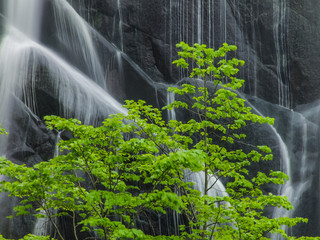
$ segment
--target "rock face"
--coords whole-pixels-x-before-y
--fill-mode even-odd
[[[9,132],[9,139],[1,140],[2,150],[12,160],[21,163],[31,164],[52,158],[56,135],[46,130],[41,120],[44,115],[56,114],[68,117],[77,117],[86,122],[97,122],[109,113],[121,111],[120,106],[125,99],[144,99],[155,106],[162,106],[167,102],[166,87],[187,77],[170,63],[177,57],[175,44],[182,41],[192,44],[198,42],[217,49],[224,42],[239,46],[235,56],[246,61],[246,65],[241,69],[240,77],[247,81],[243,89],[244,96],[256,111],[275,118],[275,126],[252,131],[248,133],[252,141],[261,141],[272,146],[276,160],[272,165],[261,168],[279,168],[287,172],[291,179],[280,191],[288,196],[295,206],[294,216],[301,216],[310,218],[309,224],[297,228],[295,234],[320,235],[319,221],[319,197],[317,193],[319,184],[319,138],[320,110],[318,106],[320,95],[318,64],[320,53],[320,14],[320,2],[316,0],[267,0],[261,1],[243,0],[106,0],[30,0],[28,6],[22,6],[21,1],[3,0],[0,4],[0,33],[2,37],[0,48],[0,104],[1,120]],[[38,26],[41,34],[37,37],[23,32],[28,24],[33,27]],[[32,13],[32,7],[40,11],[24,19],[20,11]],[[289,214],[277,210],[275,216]],[[5,107],[10,101],[11,107]]]
[[[311,102],[319,98],[318,87],[310,82],[317,79],[317,57],[319,53],[319,36],[320,32],[317,26],[320,20],[316,10],[320,8],[320,2],[313,0],[308,2],[289,0],[275,1],[271,0],[261,1],[217,1],[213,3],[204,0],[200,1],[147,1],[137,0],[131,1],[121,0],[118,5],[113,0],[101,1],[90,1],[91,15],[93,19],[92,24],[108,39],[113,42],[128,55],[155,81],[175,82],[180,78],[170,64],[171,60],[175,58],[175,51],[174,44],[182,40],[189,43],[200,42],[217,47],[224,41],[238,46],[238,57],[244,59],[247,63],[241,74],[247,81],[245,91],[273,103],[286,105],[281,103],[289,100],[288,107],[293,108],[297,105]],[[278,79],[282,80],[279,84]]]
[[[290,27],[288,33],[288,50],[290,74],[290,79],[292,83],[292,94],[296,104],[294,105],[309,103],[319,99],[319,95],[320,91],[318,83],[320,79],[317,68],[318,57],[320,52],[319,43],[320,32],[318,26],[320,18],[317,12],[320,8],[320,2],[313,0],[307,2],[301,1],[290,1],[290,12],[289,25]]]

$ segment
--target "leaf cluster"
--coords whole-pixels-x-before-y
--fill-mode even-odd
[[[300,222],[307,222],[302,218],[291,218],[283,217],[272,219],[265,214],[265,208],[276,207],[291,210],[292,206],[287,198],[263,191],[264,186],[268,184],[283,184],[288,178],[284,173],[277,171],[252,173],[252,164],[272,160],[273,156],[269,146],[256,146],[247,144],[244,129],[255,124],[273,124],[273,119],[256,115],[234,91],[241,88],[244,82],[235,76],[243,61],[233,58],[228,60],[227,53],[236,50],[235,46],[224,44],[218,51],[199,44],[190,46],[182,42],[177,46],[182,49],[175,64],[190,71],[190,78],[199,78],[200,86],[185,84],[180,87],[172,87],[168,90],[189,101],[177,100],[167,106],[163,110],[182,110],[190,113],[190,119],[164,121],[162,111],[147,104],[143,101],[126,101],[127,115],[120,114],[112,115],[96,127],[82,124],[79,120],[50,116],[45,117],[48,128],[60,132],[70,132],[73,138],[60,140],[59,147],[61,154],[46,162],[42,162],[31,167],[14,164],[4,158],[0,158],[0,173],[8,178],[0,183],[1,190],[21,199],[20,205],[15,208],[17,215],[32,214],[39,218],[49,218],[60,239],[65,239],[57,224],[56,218],[63,216],[71,219],[76,240],[80,231],[92,233],[92,238],[113,239],[270,239],[270,234],[277,234],[286,239],[295,239],[282,230],[282,225],[291,227]],[[180,225],[179,234],[170,236],[157,235],[155,231],[147,233],[138,228],[134,221],[141,215],[147,216],[150,211],[162,214],[173,211],[186,221]],[[197,173],[204,176],[204,183],[200,187],[201,191],[194,187],[195,183],[186,179],[189,172]],[[46,237],[28,235],[23,239],[50,239]],[[152,221],[148,219],[151,229],[155,228]],[[213,190],[220,191],[220,194],[212,194]],[[225,188],[219,188],[223,183]]]

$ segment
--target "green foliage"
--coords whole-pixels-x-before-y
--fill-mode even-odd
[[[30,234],[27,235],[20,239],[21,240],[53,240],[48,236],[38,236]],[[5,238],[1,235],[0,236],[0,240],[10,240]]]
[[[236,50],[236,46],[225,44],[216,51],[203,45],[196,44],[192,47],[183,42],[176,45],[183,50],[178,53],[181,58],[172,62],[190,72],[190,78],[199,77],[204,85],[198,87],[188,84],[184,84],[180,87],[172,87],[168,90],[182,96],[188,95],[189,102],[183,101],[176,101],[164,108],[170,110],[181,108],[186,109],[193,114],[193,118],[185,123],[171,119],[170,124],[174,131],[197,141],[189,147],[201,150],[205,155],[205,161],[201,169],[205,174],[204,192],[202,196],[192,201],[192,212],[187,213],[190,220],[189,224],[190,230],[184,234],[187,238],[212,239],[269,239],[268,233],[276,233],[281,235],[285,238],[289,238],[281,228],[282,225],[292,226],[299,222],[306,222],[306,219],[298,218],[288,218],[270,219],[263,213],[266,207],[280,207],[290,210],[292,206],[285,197],[272,195],[272,193],[264,194],[262,188],[266,183],[283,184],[288,177],[283,173],[272,171],[268,174],[259,172],[254,176],[249,166],[255,162],[273,160],[270,148],[266,146],[251,146],[250,151],[241,144],[247,138],[241,129],[250,124],[273,124],[273,119],[259,116],[253,113],[250,107],[245,105],[245,100],[239,97],[234,91],[242,87],[244,80],[234,77],[238,71],[237,67],[245,62],[234,58],[227,60],[225,53]],[[215,187],[216,182],[210,182],[210,178],[219,179],[227,178],[226,191],[228,195],[217,197],[209,196],[209,190]],[[209,93],[208,86],[214,90]]]
[[[0,135],[7,135],[7,131],[6,133],[5,129],[2,128],[0,123]]]
[[[127,115],[120,114],[112,115],[97,127],[82,125],[79,120],[49,116],[45,118],[48,128],[72,133],[72,139],[60,141],[59,148],[64,153],[46,162],[42,162],[31,167],[14,164],[4,158],[0,158],[0,174],[7,176],[9,180],[1,182],[1,190],[21,199],[21,204],[15,208],[17,215],[32,214],[39,218],[47,217],[56,229],[58,237],[63,239],[63,235],[56,224],[56,219],[62,216],[72,218],[74,234],[77,240],[79,231],[95,232],[101,239],[270,239],[270,233],[280,235],[285,239],[296,239],[288,236],[282,229],[284,225],[291,227],[300,222],[307,222],[302,218],[291,218],[281,217],[273,220],[264,214],[266,207],[280,207],[290,210],[292,206],[285,197],[263,192],[262,188],[267,184],[283,184],[287,177],[284,173],[276,171],[253,173],[251,165],[261,161],[270,161],[273,157],[270,148],[266,146],[253,146],[243,149],[243,142],[247,141],[243,128],[252,124],[273,124],[273,119],[255,115],[234,90],[240,89],[244,82],[234,76],[238,71],[237,66],[244,65],[243,61],[234,58],[227,60],[227,53],[237,48],[226,44],[216,51],[203,45],[196,44],[192,47],[183,42],[177,45],[183,50],[179,53],[180,59],[173,62],[177,65],[189,70],[191,78],[200,78],[203,85],[199,86],[185,84],[180,87],[172,87],[168,90],[189,101],[178,100],[163,108],[168,110],[179,109],[190,112],[191,118],[183,121],[177,120],[164,121],[161,111],[141,101],[126,101]],[[180,227],[179,236],[156,236],[155,232],[148,235],[134,225],[138,216],[147,216],[150,211],[165,214],[169,211],[175,211],[188,221]],[[193,183],[185,181],[185,173],[191,171],[205,174],[204,192],[193,189]],[[215,188],[219,181],[224,181],[226,188],[225,193],[218,196],[211,196],[209,191]],[[30,236],[23,239],[50,239]]]
[[[151,210],[165,213],[167,207],[180,212],[182,201],[180,197],[172,192],[172,187],[182,181],[176,176],[183,173],[183,169],[173,172],[171,168],[180,169],[184,157],[173,153],[167,155],[159,153],[160,149],[156,145],[166,141],[158,138],[156,143],[153,139],[141,138],[135,138],[125,139],[124,134],[128,133],[140,135],[143,131],[133,122],[129,124],[124,124],[124,115],[118,114],[105,120],[100,127],[84,126],[77,120],[72,119],[68,120],[57,117],[46,117],[49,127],[72,132],[73,138],[66,141],[61,140],[59,146],[61,150],[67,150],[66,154],[58,156],[47,162],[42,162],[31,167],[14,164],[7,160],[1,159],[0,173],[9,177],[11,181],[2,182],[1,189],[23,199],[20,206],[16,207],[17,215],[21,215],[31,213],[32,206],[37,205],[36,217],[43,217],[43,211],[55,226],[55,217],[66,216],[75,219],[74,230],[93,230],[104,239],[152,239],[152,236],[147,236],[140,230],[134,228],[134,221],[139,214],[143,214],[147,210]],[[146,127],[145,132],[154,131],[152,124],[148,124],[141,119],[141,124]],[[143,190],[138,186],[152,184],[150,187]],[[57,226],[56,228],[61,239],[63,237]],[[198,152],[190,150],[190,155]],[[134,119],[134,112],[130,115]],[[155,114],[151,112],[146,114]]]

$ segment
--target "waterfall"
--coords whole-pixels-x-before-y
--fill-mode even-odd
[[[0,63],[6,67],[1,69],[0,75],[2,96],[8,96],[3,98],[2,105],[7,106],[8,97],[12,93],[18,97],[23,96],[27,105],[32,111],[37,112],[36,93],[39,85],[45,88],[51,88],[51,94],[56,95],[58,100],[63,108],[63,115],[67,117],[74,117],[79,118],[87,123],[99,116],[117,112],[124,112],[119,103],[113,99],[106,90],[104,74],[90,34],[90,28],[85,22],[73,9],[66,1],[57,0],[53,1],[53,5],[57,27],[57,34],[59,41],[68,46],[70,51],[74,53],[74,57],[80,59],[89,69],[88,75],[82,72],[76,67],[73,66],[59,55],[39,42],[39,30],[41,19],[41,15],[34,14],[34,11],[42,13],[41,9],[43,1],[33,1],[29,4],[25,14],[19,14],[11,9],[18,7],[18,9],[25,8],[25,1],[6,1],[7,9],[6,13],[8,21],[7,28],[7,35],[2,41],[0,52]],[[39,78],[39,74],[43,71],[47,78],[45,83]]]
[[[286,0],[273,0],[273,10],[274,14],[273,19],[273,31],[275,42],[276,51],[277,67],[278,84],[279,100],[279,105],[289,108],[291,107],[291,98],[290,93],[288,65],[287,54],[288,54],[287,39],[286,39],[288,35],[287,31],[288,21],[287,4],[288,4]]]
[[[272,132],[276,138],[279,146],[280,158],[280,170],[286,174],[288,175],[289,179],[290,180],[286,181],[284,185],[280,186],[276,194],[283,196],[287,196],[289,201],[294,205],[294,200],[295,200],[297,196],[297,192],[295,192],[295,188],[293,182],[293,177],[292,170],[291,161],[288,148],[286,144],[274,126],[269,126]],[[274,218],[285,217],[292,217],[292,212],[282,208],[275,208],[272,214],[273,219]],[[247,101],[248,105],[259,115],[264,117],[264,116],[254,105],[249,102],[251,101]],[[270,238],[273,240],[278,240],[282,239],[281,236],[275,235],[274,235]],[[244,96],[240,94],[242,98],[246,99],[245,98]],[[287,227],[283,229],[287,231]]]
[[[6,9],[7,15],[7,20],[9,25],[13,26],[30,38],[36,41],[40,39],[40,31],[42,14],[43,0],[31,0],[27,1],[21,0],[13,0],[5,2],[7,10]]]
[[[176,43],[183,41],[191,45],[195,43],[205,44],[209,47],[220,47],[219,44],[224,42],[228,42],[227,35],[227,12],[228,4],[226,0],[216,0],[212,1],[200,0],[193,0],[189,1],[181,0],[169,0],[169,26],[170,30],[166,40],[170,43],[170,61],[172,58]],[[185,71],[180,70],[179,80],[188,76]]]
[[[1,113],[6,112],[2,110],[8,106],[8,99],[10,92],[15,90],[20,87],[17,79],[21,78],[20,75],[22,71],[24,75],[27,76],[29,58],[32,58],[31,54],[27,54],[24,50],[26,45],[24,39],[31,38],[35,41],[39,40],[41,17],[41,10],[43,1],[39,0],[24,1],[22,0],[14,0],[5,2],[6,13],[7,13],[6,17],[7,22],[6,27],[7,36],[2,40],[2,44],[0,50],[0,62],[2,67],[0,71],[0,93],[2,97],[0,108]],[[21,52],[20,56],[21,60],[15,55],[20,52]],[[26,16],[21,18],[16,16]],[[26,59],[27,57],[27,62],[22,62]],[[31,13],[26,15],[25,13]],[[23,34],[19,33],[23,32]]]
[[[203,4],[202,0],[198,0],[197,3],[197,41],[200,45],[202,42],[202,33],[203,35],[202,26],[202,19],[203,15],[201,14],[202,12],[202,2]]]
[[[121,4],[121,0],[117,0],[117,4],[119,17],[119,32],[120,44],[120,48],[122,52],[124,50],[123,41],[124,43],[123,36],[123,30],[122,23],[123,25],[122,17]]]
[[[77,59],[80,63],[86,63],[81,69],[87,69],[88,73],[88,76],[104,89],[107,89],[105,82],[104,75],[100,61],[93,42],[91,28],[78,14],[71,6],[67,1],[63,0],[54,0],[53,2],[54,6],[55,20],[57,28],[58,37],[59,41],[65,45],[67,51],[72,53]]]
[[[172,92],[167,91],[167,104],[170,104],[174,102],[175,100],[175,94]],[[176,114],[175,109],[171,109],[173,110],[167,110],[168,116],[168,120],[176,120]]]
[[[14,112],[13,98],[20,98],[30,110],[29,115],[38,114],[40,105],[39,98],[43,91],[57,99],[60,105],[58,109],[64,117],[76,117],[87,123],[92,122],[111,113],[125,112],[119,103],[113,99],[106,89],[104,76],[98,56],[91,38],[90,28],[74,10],[68,5],[67,1],[52,1],[56,19],[58,39],[69,47],[74,54],[88,67],[89,71],[83,72],[71,64],[59,54],[52,49],[42,44],[41,28],[43,7],[51,7],[45,0],[7,0],[3,2],[5,25],[4,36],[1,41],[0,50],[0,93],[1,99],[0,104],[1,120],[2,126],[9,130],[12,123],[11,116]],[[1,194],[0,201],[2,207],[1,216],[2,220],[0,229],[1,233],[9,237],[22,237],[25,233],[34,231],[38,233],[44,233],[43,224],[48,225],[43,221],[37,221],[37,225],[32,217],[21,217],[5,220],[5,216],[13,214],[12,210],[16,200],[9,200],[5,194]],[[5,146],[8,138],[2,138],[1,145],[2,154],[6,152]],[[14,133],[9,131],[9,136]]]
[[[293,206],[298,207],[301,203],[301,199],[303,195],[311,186],[311,178],[309,174],[311,168],[312,170],[314,164],[307,162],[308,154],[308,131],[309,125],[307,120],[300,114],[296,114],[299,116],[295,117],[296,124],[301,125],[301,133],[302,137],[301,148],[300,162],[299,163],[300,167],[299,176],[292,175],[293,170],[291,169],[288,174],[290,179],[283,187],[281,193],[283,196],[287,196],[289,200]],[[274,213],[274,217],[290,217],[294,216],[294,211],[287,211],[284,209],[277,209]],[[277,239],[283,239],[278,236]],[[291,126],[294,128],[297,126]]]
[[[32,121],[38,124],[44,115],[51,114],[78,118],[85,123],[95,124],[110,113],[126,112],[121,106],[120,100],[129,99],[144,99],[160,106],[175,100],[173,94],[164,92],[164,85],[174,84],[188,76],[188,72],[176,69],[170,64],[176,57],[175,44],[182,41],[192,44],[196,42],[205,44],[209,47],[217,48],[224,42],[239,46],[235,56],[246,61],[245,67],[240,69],[240,77],[246,80],[242,91],[254,97],[247,100],[257,113],[274,117],[276,122],[267,135],[257,133],[255,137],[276,139],[275,149],[278,154],[280,169],[289,175],[290,180],[277,190],[279,194],[287,196],[296,209],[289,212],[282,209],[276,209],[272,216],[301,216],[310,218],[310,224],[299,228],[293,235],[309,234],[319,235],[319,195],[317,191],[320,179],[318,159],[320,155],[318,149],[320,132],[319,127],[319,95],[312,96],[303,89],[318,91],[317,84],[307,78],[312,70],[309,62],[303,64],[302,60],[307,58],[303,47],[291,44],[294,38],[300,39],[304,32],[303,25],[293,31],[291,22],[303,15],[299,11],[305,7],[286,0],[261,1],[213,0],[167,0],[158,5],[159,9],[149,15],[150,4],[158,4],[159,1],[140,1],[137,5],[131,1],[97,0],[93,1],[73,0],[3,0],[0,4],[1,35],[0,56],[0,122],[13,138],[21,138],[24,142],[8,142],[5,137],[0,138],[0,153],[7,154],[8,148],[24,148],[36,152],[39,146],[31,142],[36,136],[29,137],[35,129],[24,122]],[[0,232],[19,230],[11,236],[16,238],[23,231],[31,232],[34,228],[36,220],[31,218],[21,219],[16,224],[7,219],[0,227]],[[202,185],[203,175],[187,173],[189,180],[195,182],[196,187]],[[218,182],[217,187],[211,194],[224,194],[225,188]],[[26,120],[19,116],[17,103],[30,118]],[[99,29],[95,29],[88,19],[104,22]],[[32,129],[9,129],[15,122],[21,123],[21,128],[27,126]],[[0,195],[1,204],[9,205],[6,195]],[[173,110],[168,112],[169,119],[175,119],[177,113]],[[2,208],[0,216],[10,215],[6,208]],[[180,222],[178,215],[174,215],[175,226]],[[136,14],[137,7],[147,7]],[[157,29],[164,25],[163,32]],[[138,15],[142,13],[149,17]]]

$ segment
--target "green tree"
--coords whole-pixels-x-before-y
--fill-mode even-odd
[[[273,160],[270,148],[266,146],[254,146],[249,150],[242,149],[238,143],[245,142],[246,136],[241,129],[250,124],[273,124],[273,119],[262,117],[252,113],[251,108],[245,105],[245,100],[239,97],[235,91],[245,82],[235,77],[238,65],[244,65],[243,61],[233,58],[228,60],[226,54],[237,47],[224,44],[218,51],[199,44],[190,46],[182,42],[177,46],[183,50],[179,53],[180,59],[173,62],[190,72],[190,78],[199,79],[197,84],[186,84],[168,89],[181,98],[163,108],[168,110],[181,109],[189,113],[190,119],[164,121],[161,111],[141,101],[127,101],[125,107],[129,110],[127,115],[117,114],[105,119],[101,125],[97,127],[83,125],[79,120],[49,116],[45,118],[49,128],[72,133],[72,138],[68,140],[61,140],[59,146],[63,153],[47,162],[42,162],[31,167],[14,164],[4,158],[0,158],[0,173],[8,177],[7,181],[1,182],[1,190],[21,199],[21,204],[15,208],[17,215],[32,214],[39,218],[48,218],[54,228],[59,239],[66,239],[57,222],[57,218],[66,217],[71,220],[75,239],[84,239],[80,232],[85,230],[87,238],[116,239],[266,239],[270,239],[270,234],[280,234],[285,239],[297,239],[289,236],[280,228],[285,225],[291,227],[300,222],[306,222],[306,219],[280,217],[273,220],[264,214],[265,207],[282,207],[288,209],[293,209],[286,197],[278,196],[271,193],[266,194],[261,190],[265,184],[283,184],[287,177],[284,173],[276,171],[254,173],[250,167],[252,163]],[[180,227],[179,235],[167,236],[157,234],[152,222],[147,216],[151,211],[163,214],[173,210],[186,220]],[[185,173],[190,172],[204,173],[205,181],[202,192],[193,188],[194,183],[186,181]],[[144,216],[149,222],[150,228],[154,230],[147,233],[137,228],[135,221],[139,216]],[[209,193],[221,180],[225,183],[226,193],[215,197]],[[29,235],[25,239],[46,239],[46,238]]]

